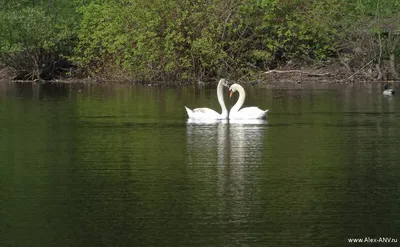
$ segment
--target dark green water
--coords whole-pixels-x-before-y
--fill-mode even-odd
[[[255,105],[270,110],[268,120],[256,123],[228,123],[202,124],[188,123],[184,107],[209,107],[219,111],[215,87],[198,89],[190,87],[167,88],[117,85],[113,86],[29,85],[1,84],[0,92],[0,246],[266,246],[352,246],[347,238],[384,237],[400,238],[400,96],[389,98],[381,96],[382,85],[369,84],[359,85],[284,86],[280,88],[246,87],[246,106]],[[225,99],[229,107],[236,101]]]

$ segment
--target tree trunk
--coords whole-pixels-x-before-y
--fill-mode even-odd
[[[390,57],[390,68],[392,76],[392,79],[397,80],[399,77],[398,73],[396,69],[396,60],[395,53],[393,52],[391,52]]]
[[[378,73],[378,75],[376,79],[378,80],[382,80],[383,77],[381,68],[380,67],[380,63],[376,63],[375,66]]]

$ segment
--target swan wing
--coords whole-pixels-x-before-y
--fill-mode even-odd
[[[211,109],[207,108],[196,108],[192,110],[188,109],[190,108],[185,107],[189,118],[198,119],[217,119],[221,118],[221,114]]]
[[[270,110],[261,110],[260,108],[256,107],[246,107],[241,109],[232,116],[233,118],[238,119],[261,119],[266,117],[267,113]]]
[[[222,109],[222,113],[220,114],[217,112],[211,109],[207,108],[198,108],[191,110],[185,106],[185,108],[189,117],[189,118],[202,120],[205,119],[207,120],[212,119],[227,119],[228,117],[228,112],[225,105],[223,95],[223,88],[224,86],[228,86],[228,82],[224,79],[221,79],[218,84],[217,89],[217,93],[218,101]]]

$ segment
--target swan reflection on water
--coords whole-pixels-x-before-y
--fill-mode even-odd
[[[266,120],[220,120],[203,122],[188,120],[186,128],[188,168],[190,171],[188,174],[190,180],[196,181],[196,184],[203,183],[199,187],[204,191],[202,200],[206,201],[211,200],[211,202],[216,208],[216,212],[223,212],[229,216],[233,222],[242,222],[247,220],[246,216],[252,213],[260,202],[254,198],[262,198],[261,192],[259,184],[261,180],[262,160],[268,125]],[[208,198],[215,193],[219,196],[211,198]]]
[[[209,162],[214,163],[217,159],[219,165],[223,165],[233,163],[239,163],[236,159],[240,159],[240,163],[245,162],[245,159],[256,159],[261,156],[263,134],[267,126],[267,121],[263,119],[238,119],[234,120],[200,119],[187,119],[187,130],[186,134],[187,138],[187,148],[189,157],[197,156],[199,159],[201,155],[205,160],[200,159],[198,162]]]
[[[235,150],[238,151],[246,151],[242,149],[257,149],[261,150],[262,140],[264,131],[267,127],[267,121],[263,119],[243,119],[229,120],[225,119],[221,120],[215,119],[187,119],[187,142],[189,153],[197,153],[197,152],[205,154],[209,157],[209,154],[215,152],[216,150],[220,151],[219,156],[225,155],[232,152],[231,147],[240,147],[241,150]],[[212,148],[212,150],[202,150],[202,149]]]
[[[189,118],[187,121],[188,128],[191,125],[213,125],[222,124],[226,124],[228,123],[228,119],[195,119]]]
[[[215,163],[221,166],[232,164],[236,164],[242,166],[260,161],[263,148],[263,141],[266,130],[268,126],[266,120],[260,119],[255,119],[247,120],[243,119],[233,120],[201,120],[187,119],[187,147],[189,160],[189,164],[206,165],[215,165]]]
[[[238,125],[236,124],[245,125],[265,125],[267,124],[267,120],[263,119],[233,119],[227,120],[229,119],[188,119],[187,122],[188,125],[200,125],[219,124],[225,124]]]

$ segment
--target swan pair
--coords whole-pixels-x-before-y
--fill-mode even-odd
[[[218,84],[217,89],[217,93],[218,101],[222,109],[222,113],[220,114],[212,109],[206,108],[198,108],[191,110],[185,106],[189,119],[204,120],[227,119],[245,119],[262,119],[266,117],[268,110],[262,110],[257,107],[247,107],[240,109],[244,103],[245,97],[245,91],[243,87],[238,84],[234,84],[230,86],[225,79],[221,79]],[[224,101],[223,90],[223,86],[229,87],[230,97],[232,96],[233,92],[239,91],[239,98],[235,105],[230,110],[229,115]]]

